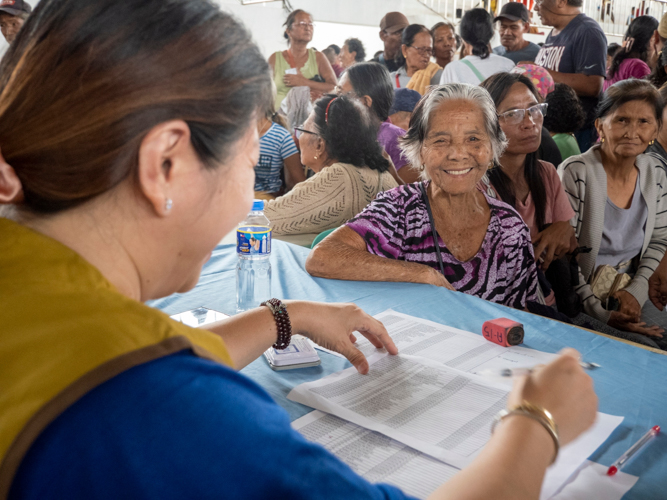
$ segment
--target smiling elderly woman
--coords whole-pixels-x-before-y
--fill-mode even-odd
[[[320,243],[309,255],[305,268],[313,275],[330,278],[354,280],[416,282],[442,286],[502,304],[521,309],[536,298],[537,277],[529,231],[516,211],[505,203],[490,198],[475,187],[490,166],[497,162],[506,145],[505,135],[500,128],[494,104],[486,90],[467,84],[449,84],[435,89],[422,99],[412,117],[409,130],[403,141],[403,148],[413,167],[418,165],[424,181],[399,187],[381,194],[360,214]]]

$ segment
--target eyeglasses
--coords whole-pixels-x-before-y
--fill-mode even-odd
[[[428,56],[430,57],[433,53],[433,49],[430,47],[421,47],[407,46],[412,48],[417,51],[420,55],[424,56]]]
[[[524,119],[527,111],[534,123],[539,119],[543,118],[546,114],[548,105],[547,103],[541,103],[525,109],[516,109],[505,112],[498,115],[500,119],[511,125],[515,125],[521,123]]]
[[[310,22],[300,21],[302,22],[296,22],[292,24],[293,27],[308,28],[306,27],[313,29],[314,27],[314,23]]]
[[[296,138],[300,140],[304,133],[305,134],[310,134],[318,136],[319,134],[315,132],[309,131],[300,127],[295,127],[294,129]]]

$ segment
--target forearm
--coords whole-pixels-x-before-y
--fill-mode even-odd
[[[509,500],[538,499],[546,469],[553,458],[555,451],[552,439],[541,424],[527,417],[513,416],[507,418],[499,425],[491,439],[476,459],[467,467],[434,492],[429,498],[433,500],[444,500],[448,499],[465,500],[481,499]]]
[[[237,370],[240,370],[255,360],[276,342],[278,333],[276,323],[272,313],[267,307],[259,307],[206,326],[206,329],[220,336],[224,342]],[[287,309],[292,327],[293,334],[300,333],[303,329],[303,320],[307,303],[303,301],[283,301]]]
[[[563,73],[551,70],[548,70],[554,80],[555,83],[563,83],[573,88],[578,95],[583,96],[597,96],[601,93],[603,85],[603,77],[595,75],[587,75],[575,73]]]
[[[335,84],[330,82],[318,82],[311,80],[306,80],[305,85],[311,88],[311,90],[319,91],[325,93],[333,92],[334,88],[335,88]]]
[[[365,250],[359,249],[338,241],[334,238],[327,238],[310,253],[306,262],[306,269],[312,276],[334,279],[356,281],[406,282],[417,283],[431,283],[430,274],[436,271],[425,265],[386,258],[374,255]],[[353,231],[346,227],[338,230]]]

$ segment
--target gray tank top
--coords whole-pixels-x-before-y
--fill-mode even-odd
[[[596,267],[605,264],[616,267],[620,264],[631,260],[641,252],[643,244],[648,211],[647,205],[641,192],[639,174],[638,176],[630,208],[624,209],[618,207],[607,197],[605,208],[604,227],[600,248],[596,261]],[[623,266],[618,272],[634,272],[631,266]]]

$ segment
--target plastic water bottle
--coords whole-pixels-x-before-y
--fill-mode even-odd
[[[236,271],[236,284],[237,312],[245,311],[259,306],[261,302],[270,299],[271,271],[270,259],[272,230],[270,222],[263,212],[264,204],[263,200],[255,200],[248,216],[237,228],[237,249],[238,261]]]

